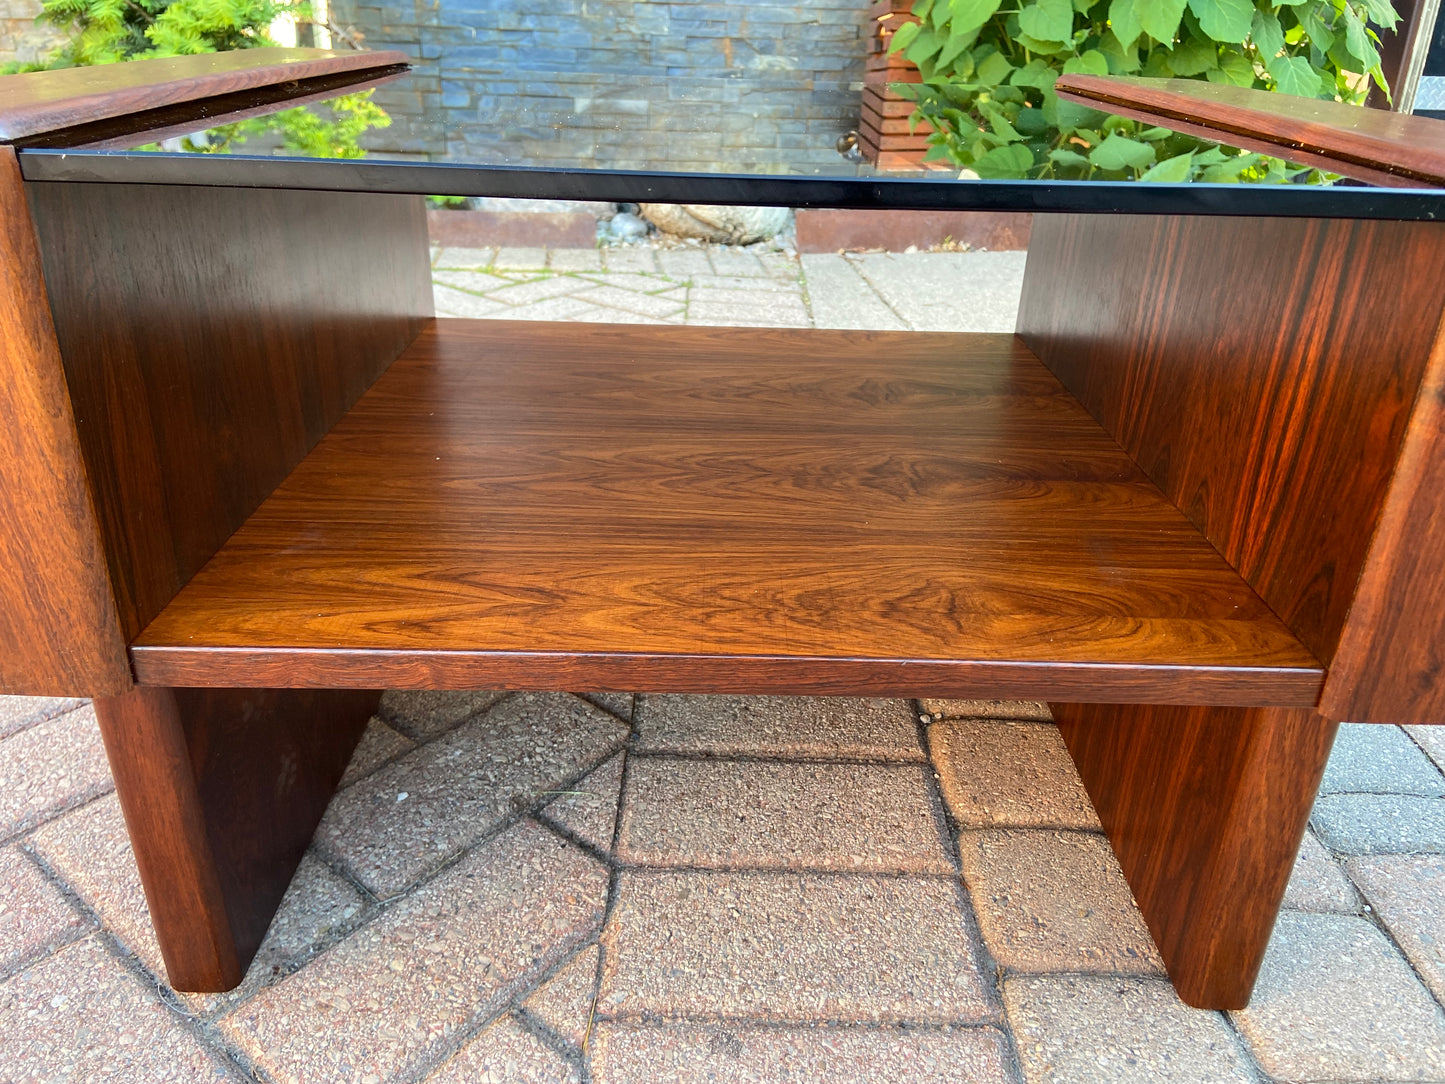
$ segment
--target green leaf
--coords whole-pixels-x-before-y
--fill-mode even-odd
[[[927,19],[930,12],[934,5],[934,0],[914,0],[911,10],[911,13],[919,19]]]
[[[1170,68],[1175,75],[1186,77],[1196,76],[1214,69],[1218,66],[1217,46],[1206,40],[1192,39],[1180,43],[1170,52],[1167,59]]]
[[[992,102],[980,103],[980,111],[989,122],[993,134],[1008,142],[1021,142],[1024,138],[1012,125],[1003,110]]]
[[[1077,73],[1104,76],[1109,74],[1108,62],[1103,53],[1091,48],[1078,56],[1067,59],[1063,66],[1063,72],[1069,74]]]
[[[1112,29],[1104,33],[1099,42],[1099,51],[1106,56],[1111,74],[1128,74],[1136,71],[1141,67],[1137,48],[1122,46]]]
[[[1139,177],[1139,181],[1146,181],[1166,183],[1178,183],[1188,180],[1192,171],[1193,153],[1189,152],[1163,160],[1149,168]]]
[[[976,78],[979,83],[985,85],[993,85],[1003,83],[1014,69],[1007,57],[1000,53],[995,52],[979,63],[977,69]]]
[[[1135,0],[1135,8],[1142,30],[1157,41],[1167,44],[1173,41],[1180,24],[1186,5],[1186,0]]]
[[[1056,163],[1076,167],[1083,169],[1088,169],[1090,165],[1089,159],[1083,155],[1068,149],[1061,148],[1051,151],[1049,156],[1050,160]]]
[[[1401,19],[1389,0],[1361,0],[1370,21],[1387,29],[1393,29]]]
[[[1034,58],[1024,67],[1014,70],[1008,80],[1011,85],[1019,87],[1033,87],[1042,91],[1051,90],[1058,75],[1058,71],[1042,59]]]
[[[1208,37],[1218,42],[1230,44],[1241,44],[1249,34],[1255,9],[1250,0],[1188,0],[1189,9],[1198,19],[1200,28]]]
[[[905,23],[894,32],[890,40],[889,53],[897,53],[907,48],[919,34],[922,28],[920,23]]]
[[[1155,157],[1154,148],[1146,143],[1141,143],[1123,136],[1115,134],[1109,136],[1089,153],[1089,159],[1094,166],[1100,169],[1115,171],[1130,169],[1144,169],[1153,164]]]
[[[1255,72],[1252,62],[1246,57],[1237,53],[1227,52],[1220,61],[1218,69],[1208,72],[1205,77],[1211,82],[1244,87],[1254,86]]]
[[[1051,42],[1062,42],[1070,40],[1073,34],[1074,12],[1070,0],[1032,0],[1019,11],[1020,28],[1023,34],[1040,41]]]
[[[1367,71],[1380,63],[1380,55],[1370,40],[1364,23],[1352,7],[1347,4],[1344,11],[1345,31],[1345,44],[1350,54],[1359,60],[1363,69]]]
[[[1033,154],[1026,146],[1016,143],[990,150],[976,159],[973,167],[982,179],[1018,179],[1024,177],[1034,164]]]
[[[936,62],[938,67],[945,70],[951,69],[958,57],[963,56],[968,62],[967,67],[971,69],[972,63],[967,54],[977,40],[978,28],[973,28],[961,33],[955,27],[939,53]]]
[[[1034,137],[1043,136],[1051,130],[1052,126],[1040,108],[1025,108],[1020,110],[1013,123],[1017,129],[1027,137]]]
[[[1327,51],[1335,42],[1335,35],[1324,20],[1323,14],[1333,14],[1333,9],[1322,3],[1316,3],[1304,9],[1298,16],[1300,25],[1311,44],[1323,52]]]
[[[1284,47],[1284,32],[1275,13],[1271,11],[1256,11],[1252,19],[1250,37],[1258,52],[1262,62],[1267,63],[1280,53]]]
[[[1319,75],[1306,58],[1301,57],[1276,57],[1267,68],[1275,82],[1275,91],[1305,97],[1315,97],[1321,92],[1322,82]]]
[[[950,14],[949,24],[954,33],[966,32],[980,28],[996,13],[1001,4],[1001,0],[949,0],[948,7]]]
[[[1111,0],[1109,8],[1109,22],[1111,30],[1122,48],[1127,49],[1131,48],[1143,32],[1137,13],[1137,0]]]

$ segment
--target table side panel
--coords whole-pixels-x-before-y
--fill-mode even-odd
[[[1445,307],[1445,225],[1378,221],[1136,217],[1038,216],[1031,245],[1018,327],[1028,344],[1322,662],[1333,659]]]
[[[91,476],[126,638],[132,639],[232,534],[412,340],[432,310],[424,208],[420,197],[290,191],[37,183],[29,185],[45,274],[84,456]]]
[[[0,434],[0,692],[39,695],[114,695],[131,687],[130,667],[103,555],[101,535],[87,477],[41,271],[38,247],[14,150],[0,146],[0,416],[5,419]]]

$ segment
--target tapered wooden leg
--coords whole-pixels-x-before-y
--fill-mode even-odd
[[[1052,704],[1055,717],[1181,999],[1197,1008],[1240,1009],[1248,1003],[1338,726],[1308,710]]]
[[[180,689],[143,687],[122,696],[98,699],[94,704],[170,983],[177,989],[202,993],[231,989],[242,980],[378,700],[377,692],[298,690]]]

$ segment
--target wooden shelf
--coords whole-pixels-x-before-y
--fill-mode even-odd
[[[491,687],[1016,696],[1118,702],[1313,705],[1323,679],[1320,665],[1015,336],[572,325],[436,320],[140,636],[131,652],[141,682],[174,686]]]

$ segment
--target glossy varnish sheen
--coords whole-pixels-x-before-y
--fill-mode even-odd
[[[61,355],[125,633],[131,638],[156,615],[413,338],[432,308],[422,201],[420,197],[150,186],[31,183],[28,187]]]
[[[1018,326],[1028,344],[1321,661],[1333,659],[1445,309],[1445,224],[1298,219],[1037,216]]]
[[[440,320],[436,321],[138,639],[133,656],[142,681],[170,684],[229,684],[258,671],[289,684],[562,685],[610,665],[634,687],[845,691],[863,689],[1004,689],[1015,695],[1094,684],[1086,699],[1212,697],[1228,702],[1313,703],[1321,675],[1311,655],[1013,336],[567,326]]]

